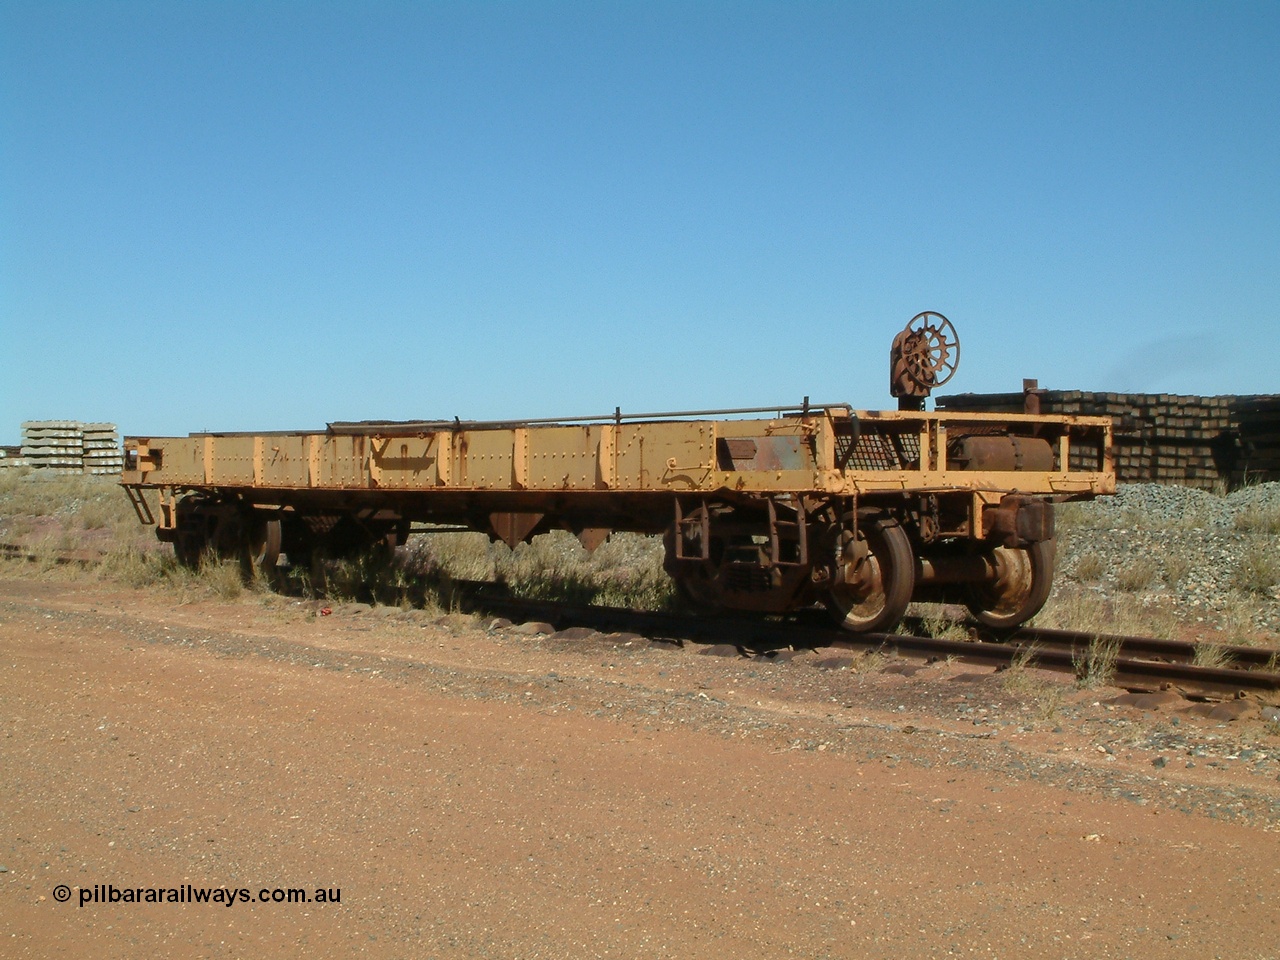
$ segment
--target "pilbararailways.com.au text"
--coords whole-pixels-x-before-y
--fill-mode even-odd
[[[94,905],[126,904],[220,904],[229,908],[239,904],[324,904],[341,902],[341,887],[292,888],[272,887],[257,888],[202,887],[186,884],[173,887],[119,887],[113,884],[96,884],[77,888],[78,906],[82,908]],[[54,891],[55,899],[64,902],[70,899],[70,888],[60,884]]]

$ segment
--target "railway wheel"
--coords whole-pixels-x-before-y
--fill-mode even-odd
[[[1026,549],[1000,547],[993,549],[992,555],[998,575],[992,583],[970,585],[967,606],[974,618],[984,625],[996,629],[1009,629],[1019,626],[1037,613],[1047,600],[1052,584],[1056,553],[1056,540],[1038,541]]]
[[[910,601],[914,587],[915,565],[909,540],[903,528],[891,518],[881,517],[859,524],[856,534],[848,530],[842,535],[838,548],[839,575],[829,592],[827,607],[839,626],[852,632],[875,632],[889,629],[901,619]]]

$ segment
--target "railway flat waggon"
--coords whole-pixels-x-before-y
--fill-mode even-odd
[[[1014,627],[1034,615],[1049,594],[1054,566],[1054,503],[1115,492],[1110,419],[1097,417],[925,412],[921,398],[949,374],[957,348],[937,314],[921,314],[894,342],[892,378],[898,411],[859,411],[838,402],[767,408],[497,422],[434,421],[333,423],[315,432],[202,433],[181,437],[128,437],[122,481],[140,515],[186,564],[213,550],[270,571],[284,555],[292,565],[405,542],[414,522],[483,531],[512,546],[553,529],[571,530],[592,550],[614,530],[663,535],[666,569],[687,601],[707,609],[782,612],[823,603],[847,630],[876,631],[893,627],[912,600],[959,600],[988,627]],[[151,508],[143,491],[158,492],[158,511]]]

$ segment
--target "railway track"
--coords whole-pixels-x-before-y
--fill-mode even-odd
[[[458,583],[466,602],[474,610],[525,620],[542,620],[559,628],[583,626],[603,631],[631,632],[679,643],[731,644],[744,654],[767,657],[780,649],[830,647],[853,650],[885,650],[930,659],[953,657],[962,661],[1008,667],[1018,663],[1078,675],[1092,659],[1105,659],[1113,684],[1133,691],[1173,690],[1193,698],[1218,699],[1252,696],[1270,700],[1280,697],[1280,650],[1240,646],[1216,646],[1220,666],[1197,665],[1197,643],[1149,638],[1028,627],[1002,639],[982,638],[955,640],[907,632],[854,634],[821,624],[816,617],[800,616],[783,620],[645,612],[511,597],[494,583],[471,581]]]
[[[1197,658],[1206,645],[1192,642],[1146,637],[1094,633],[1045,628],[1024,627],[1010,638],[1012,642],[1023,644],[1035,644],[1042,649],[1071,649],[1088,642],[1112,643],[1134,658],[1196,665]],[[1213,645],[1222,661],[1236,669],[1264,671],[1280,671],[1280,651],[1270,648],[1235,645]]]
[[[975,627],[972,639],[957,640],[910,632],[853,634],[824,624],[822,618],[802,613],[780,620],[741,615],[707,616],[634,610],[513,597],[503,585],[487,581],[454,581],[463,608],[522,621],[544,621],[559,629],[576,626],[604,632],[629,632],[677,644],[729,644],[745,655],[768,657],[783,649],[835,648],[853,650],[891,650],[903,655],[931,659],[949,658],[1007,668],[1018,664],[1077,674],[1102,658],[1113,685],[1136,691],[1173,690],[1192,698],[1219,699],[1251,696],[1273,701],[1280,699],[1280,649],[1215,644],[1217,666],[1197,664],[1205,645],[1157,638],[1025,627],[998,638]],[[0,542],[0,557],[67,564],[90,564],[101,560],[102,554],[87,550],[35,553],[20,545]],[[903,630],[923,629],[924,621],[906,619]]]
[[[103,551],[77,550],[37,551],[27,546],[9,543],[0,543],[0,559],[24,560],[30,562],[49,562],[59,565],[68,565],[75,564],[88,565],[100,562],[106,555]]]

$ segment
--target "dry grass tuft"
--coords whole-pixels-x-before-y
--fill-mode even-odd
[[[969,639],[969,629],[965,622],[947,616],[936,608],[932,610],[921,610],[922,628],[927,635],[936,639],[963,641]]]
[[[1119,641],[1100,638],[1094,638],[1086,649],[1073,652],[1072,660],[1078,685],[1086,690],[1108,685],[1114,677],[1120,646]]]
[[[1075,532],[1101,529],[1110,522],[1098,512],[1090,509],[1085,504],[1077,503],[1067,503],[1056,506],[1055,515],[1055,527],[1060,537],[1069,535]]]
[[[859,657],[855,657],[849,668],[850,673],[873,673],[883,670],[889,663],[894,658],[882,650],[868,650]]]
[[[1154,559],[1147,557],[1138,557],[1127,564],[1118,571],[1116,577],[1118,587],[1126,592],[1135,593],[1145,589],[1155,581],[1159,573],[1159,566]]]
[[[137,589],[162,583],[171,577],[178,564],[172,553],[167,551],[142,551],[127,545],[118,545],[104,556],[97,566],[96,573],[104,578],[115,580]]]
[[[1257,645],[1259,641],[1259,630],[1257,622],[1262,607],[1249,594],[1237,594],[1219,615],[1219,627],[1236,645]]]
[[[1193,664],[1200,667],[1215,668],[1223,668],[1229,665],[1231,661],[1230,655],[1223,646],[1212,643],[1203,642],[1196,645],[1193,657]]]
[[[1167,583],[1171,586],[1176,586],[1193,570],[1193,565],[1188,557],[1175,551],[1171,551],[1162,558],[1164,574]]]
[[[423,577],[383,549],[372,549],[354,557],[330,562],[324,567],[324,584],[313,584],[308,577],[306,583],[308,589],[317,590],[336,602],[365,602],[404,609],[419,608],[434,610],[446,608],[449,604],[441,601],[451,593],[437,581]]]
[[[414,540],[411,565],[422,576],[447,586],[452,580],[493,579],[505,584],[517,596],[650,610],[668,609],[674,602],[674,589],[662,566],[662,548],[659,539],[632,534],[617,534],[590,555],[570,532],[558,531],[540,536],[511,550],[501,543],[490,543],[483,534],[465,533],[428,534]]]
[[[429,533],[414,537],[408,547],[412,565],[427,573],[440,572],[459,580],[492,580],[496,574],[496,559],[499,549],[506,551],[505,544],[491,544],[487,536],[481,533]]]
[[[1102,577],[1106,570],[1106,563],[1097,553],[1086,553],[1079,558],[1075,566],[1074,573],[1075,577],[1082,582],[1096,582]]]
[[[1141,634],[1167,638],[1175,637],[1180,626],[1177,615],[1165,605],[1146,605],[1134,596],[1121,594],[1109,599],[1094,590],[1067,583],[1058,585],[1045,607],[1034,621],[1037,626],[1074,630],[1092,634]]]
[[[1007,668],[1001,673],[1001,685],[1005,691],[1030,705],[1037,720],[1046,721],[1053,719],[1063,702],[1065,695],[1063,685],[1033,670],[1037,646],[1033,643],[1021,649]]]
[[[1273,502],[1268,504],[1257,506],[1249,510],[1238,513],[1234,520],[1234,525],[1237,530],[1246,533],[1273,535],[1280,534],[1280,502]]]
[[[1268,595],[1271,589],[1280,583],[1280,557],[1275,544],[1265,540],[1256,540],[1245,547],[1233,577],[1233,586],[1246,593]]]
[[[226,601],[238,600],[246,592],[246,583],[241,565],[238,561],[220,560],[206,556],[201,562],[200,567],[196,574],[197,582],[217,598]]]

